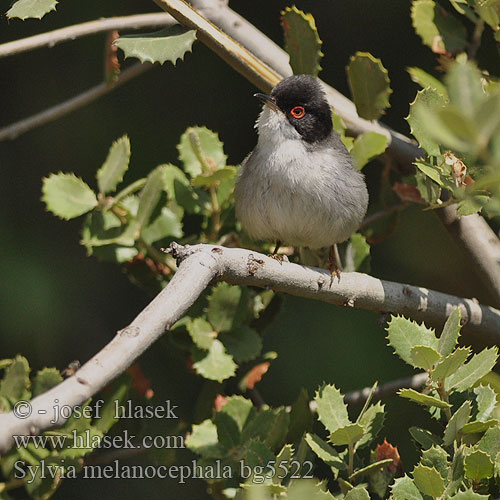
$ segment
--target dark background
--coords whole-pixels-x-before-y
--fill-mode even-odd
[[[159,163],[177,162],[176,144],[183,131],[190,125],[203,125],[218,132],[232,164],[238,164],[255,144],[254,122],[259,106],[252,96],[256,89],[197,41],[191,53],[174,68],[169,62],[148,72],[84,108],[11,141],[0,142],[0,359],[23,353],[35,370],[45,366],[65,367],[73,358],[84,362],[111,339],[115,332],[129,323],[152,298],[130,283],[117,266],[87,258],[78,238],[82,219],[64,222],[45,211],[41,198],[41,179],[53,172],[73,172],[95,187],[95,173],[104,160],[111,142],[127,132],[132,144],[131,167],[124,181],[129,182],[144,176]],[[410,374],[386,345],[384,330],[375,313],[341,308],[296,298],[286,298],[276,320],[263,332],[266,350],[276,350],[279,356],[258,387],[267,404],[291,404],[303,385],[311,396],[322,381],[334,383],[345,392]],[[351,0],[323,2],[297,0],[298,7],[314,15],[323,44],[322,79],[349,96],[344,68],[355,51],[368,51],[382,60],[389,73],[394,92],[384,122],[408,135],[405,119],[417,89],[406,72],[407,66],[420,66],[432,72],[436,61],[431,51],[422,45],[411,25],[409,1],[404,0]],[[96,35],[0,60],[0,128],[74,96],[102,81],[104,35]],[[460,251],[442,227],[435,213],[417,208],[405,212],[394,235],[372,248],[372,274],[381,278],[410,283],[488,302],[487,297]],[[0,20],[0,43],[101,17],[156,11],[155,3],[145,0],[91,0],[84,2],[64,0],[41,21]],[[144,373],[152,379],[156,397],[175,401],[186,421],[192,417],[194,397],[202,381],[188,372],[169,344],[163,341],[149,351],[141,359]],[[183,486],[174,482],[134,481],[93,481],[80,479],[66,482],[54,498],[135,498],[139,492],[151,498],[177,498],[180,492],[202,499],[205,485],[198,480]],[[278,14],[289,2],[261,0],[233,0],[230,5],[278,43],[283,44]],[[415,460],[405,429],[418,417],[415,408],[394,400],[385,435],[402,449],[403,461]],[[365,168],[371,193],[375,192],[383,165],[375,161]],[[486,58],[490,49],[488,32],[478,58]],[[2,13],[9,9],[11,2],[0,2]]]

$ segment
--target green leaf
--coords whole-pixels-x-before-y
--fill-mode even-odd
[[[287,438],[287,442],[296,442],[307,432],[311,430],[313,421],[313,416],[309,404],[309,396],[306,389],[302,387],[296,400],[292,405],[290,413],[290,423]]]
[[[160,215],[153,220],[150,224],[143,228],[142,233],[141,231],[142,238],[146,243],[150,245],[155,242],[163,239],[169,237],[181,238],[183,236],[182,225],[177,215],[173,211],[164,206],[161,210]]]
[[[439,80],[435,77],[426,72],[422,69],[417,67],[410,67],[406,69],[410,75],[411,79],[416,83],[423,89],[429,87],[435,90],[443,96],[447,97],[447,90],[444,84]]]
[[[331,432],[344,427],[350,423],[348,418],[347,407],[344,402],[344,397],[334,385],[322,385],[317,391],[314,399],[316,403],[318,417],[325,427]]]
[[[285,444],[276,457],[276,461],[275,468],[278,472],[272,477],[273,484],[281,484],[284,478],[283,468],[287,469],[289,470],[291,462],[293,458],[294,452],[293,446],[290,444]]]
[[[356,487],[352,489],[345,495],[344,500],[370,500],[370,496],[367,491],[365,487],[360,486],[356,486]]]
[[[472,480],[477,481],[487,478],[492,477],[494,472],[494,464],[488,455],[488,454],[480,450],[476,450],[465,456],[465,476]]]
[[[123,404],[128,394],[132,381],[132,377],[128,372],[123,373],[108,386],[107,385],[107,390],[103,391],[102,397],[103,403],[99,413],[99,418],[94,418],[95,425],[100,432],[104,434],[108,433],[111,427],[119,420],[116,415],[116,407]]]
[[[203,187],[213,185],[218,183],[223,180],[230,179],[236,177],[237,173],[236,167],[230,166],[217,170],[213,173],[208,175],[201,174],[195,177],[192,182],[193,186],[198,187]]]
[[[404,477],[395,479],[394,483],[391,487],[392,491],[392,500],[424,500],[420,492],[411,478],[405,475]]]
[[[410,351],[410,355],[413,361],[412,365],[417,368],[421,368],[428,371],[432,370],[432,369],[435,364],[441,357],[440,353],[431,347],[424,345],[418,345],[412,347]]]
[[[361,272],[368,272],[370,269],[370,246],[367,242],[365,237],[360,233],[354,233],[349,239],[345,248],[345,252],[341,252],[341,259],[344,265],[343,270],[346,272],[352,272],[356,271]]]
[[[228,353],[233,356],[237,363],[249,361],[255,358],[260,354],[262,347],[262,339],[255,330],[246,325],[242,325],[236,327],[228,332],[222,332],[218,337],[224,345]]]
[[[247,289],[222,282],[213,288],[211,294],[207,297],[208,304],[207,313],[208,319],[217,332],[228,331],[241,325],[247,317],[249,309],[249,302]]]
[[[218,339],[214,339],[208,351],[198,350],[194,350],[193,357],[194,362],[193,367],[199,375],[211,380],[215,380],[220,382],[235,375],[237,366],[234,362],[232,356],[226,353],[223,345]]]
[[[454,351],[445,358],[440,361],[437,365],[432,374],[432,379],[437,381],[438,380],[443,380],[452,374],[462,366],[470,355],[471,349],[468,347],[460,347]]]
[[[222,143],[219,139],[217,134],[204,127],[189,127],[183,134],[177,147],[179,152],[179,158],[183,163],[185,171],[193,178],[201,174],[209,175],[225,167],[227,157],[224,153]]]
[[[186,326],[189,334],[194,343],[201,349],[209,350],[214,340],[217,336],[212,327],[205,319],[201,318],[196,318],[189,321]]]
[[[60,372],[55,368],[47,368],[47,367],[37,372],[37,373],[33,381],[32,392],[32,397],[35,397],[47,391],[58,384],[64,380]]]
[[[461,326],[461,311],[457,306],[452,312],[448,318],[443,328],[442,334],[439,339],[438,347],[438,351],[444,356],[448,356],[453,350],[458,342],[458,338],[460,334]]]
[[[467,400],[462,405],[452,416],[449,421],[445,429],[443,440],[444,445],[446,446],[450,445],[456,440],[460,437],[461,429],[466,425],[469,420],[471,412],[471,402]]]
[[[428,467],[435,468],[441,475],[445,479],[447,478],[449,465],[448,461],[449,455],[444,449],[439,446],[433,445],[432,447],[422,452],[421,464]]]
[[[30,18],[35,18],[40,19],[49,12],[56,9],[58,2],[57,0],[17,0],[7,12],[6,14],[9,19],[16,18],[23,20]]]
[[[349,424],[345,426],[337,429],[332,432],[329,437],[329,441],[333,444],[339,446],[343,445],[347,445],[352,446],[363,437],[364,433],[364,428],[359,424]]]
[[[483,495],[476,493],[471,489],[468,489],[468,490],[460,492],[455,495],[451,497],[449,497],[449,500],[487,500],[490,498],[489,495]]]
[[[347,68],[347,74],[354,102],[358,113],[360,117],[370,120],[375,120],[379,118],[386,108],[390,106],[389,101],[389,97],[392,92],[387,71],[382,64],[381,60],[376,58],[369,53],[363,52],[358,52],[353,56],[351,56],[350,62]]]
[[[354,159],[355,167],[360,170],[370,161],[383,153],[386,149],[388,145],[388,140],[386,136],[382,134],[374,132],[365,132],[357,137],[350,152]]]
[[[424,174],[435,182],[442,187],[443,186],[443,182],[441,178],[440,172],[438,168],[432,165],[422,162],[417,161],[412,163]]]
[[[484,350],[479,353],[474,355],[468,363],[464,365],[446,379],[445,384],[445,388],[448,392],[453,389],[458,392],[462,392],[468,390],[484,376],[491,371],[497,361],[498,353],[498,349],[496,346]]]
[[[492,415],[494,411],[497,404],[496,392],[489,386],[480,385],[475,387],[473,391],[475,394],[478,408],[478,412],[476,418],[481,421],[485,421],[489,419]]]
[[[441,444],[441,440],[435,435],[426,429],[415,427],[410,427],[409,431],[413,439],[425,449],[430,448],[434,445],[438,446],[437,445]]]
[[[495,419],[484,421],[477,421],[470,422],[464,425],[460,431],[464,434],[470,434],[483,433],[488,429],[497,425],[499,421]]]
[[[454,53],[459,52],[464,49],[466,42],[466,31],[464,25],[453,16],[448,13],[432,0],[414,0],[412,3],[411,16],[415,30],[422,39],[423,43],[429,47],[435,52],[442,53],[446,51]]]
[[[123,179],[123,177],[128,168],[131,153],[130,146],[130,141],[127,135],[125,135],[113,143],[109,151],[105,162],[97,172],[97,176],[98,186],[101,193],[115,192],[117,186]]]
[[[163,174],[161,169],[156,168],[148,175],[146,183],[141,191],[139,195],[139,202],[136,219],[137,225],[139,229],[143,228],[148,222],[159,201],[163,187]]]
[[[349,480],[352,481],[356,478],[371,474],[383,470],[384,466],[393,463],[393,459],[391,458],[380,460],[369,465],[361,469],[356,470],[350,477],[349,475]]]
[[[417,487],[424,495],[428,495],[434,498],[440,497],[444,491],[445,487],[444,479],[438,471],[433,467],[428,467],[419,463],[413,470],[414,482]]]
[[[357,444],[357,449],[358,449],[373,442],[382,428],[385,418],[384,405],[379,401],[374,405],[372,405],[366,410],[358,421],[364,428],[364,436]]]
[[[442,408],[450,408],[451,405],[437,398],[424,394],[418,392],[412,389],[401,389],[398,393],[400,396],[411,400],[425,406],[435,407]]]
[[[68,220],[79,216],[91,210],[97,206],[97,199],[95,194],[91,188],[82,180],[73,174],[57,173],[59,174],[52,174],[47,178],[43,178],[42,197],[42,201],[44,201],[47,209],[60,218]]]
[[[21,400],[29,399],[30,394],[29,392],[30,382],[29,378],[30,370],[29,363],[25,357],[17,355],[13,361],[5,371],[3,379],[0,382],[0,397],[4,397],[14,402]]]
[[[242,431],[248,420],[254,417],[255,410],[251,401],[241,396],[236,395],[228,397],[226,402],[220,411],[229,414],[237,424],[240,431]]]
[[[490,199],[490,195],[469,195],[458,203],[457,210],[457,216],[465,216],[480,212],[484,206],[488,203]]]
[[[409,115],[406,119],[410,127],[411,133],[417,140],[420,146],[431,156],[440,156],[440,148],[439,144],[431,133],[427,130],[427,118],[431,112],[444,107],[447,101],[443,94],[433,88],[428,87],[418,92],[415,99],[410,105],[410,111]],[[417,111],[419,107],[424,110],[421,113]]]
[[[230,450],[238,446],[241,441],[241,437],[240,430],[237,423],[232,416],[225,412],[217,412],[214,418],[214,422],[217,428],[218,441],[225,449]]]
[[[318,34],[314,18],[311,14],[307,14],[293,6],[287,7],[281,13],[281,20],[285,41],[285,49],[290,57],[290,64],[294,74],[306,74],[317,76],[321,69],[320,62],[324,54],[321,51],[322,42]]]
[[[192,51],[192,46],[196,38],[196,30],[187,30],[179,25],[175,25],[153,33],[145,34],[135,34],[122,36],[114,41],[114,45],[120,48],[125,54],[125,58],[132,57],[138,58],[142,63],[147,62],[164,64],[165,61],[169,61],[175,65],[178,59],[184,60],[185,53]]]
[[[343,470],[347,468],[338,452],[329,444],[323,440],[318,436],[314,434],[307,433],[304,438],[306,442],[314,453],[324,462],[331,467],[333,467],[339,470]]]
[[[500,428],[498,425],[487,430],[483,436],[480,440],[477,445],[479,449],[487,453],[492,460],[494,460],[500,451]]]
[[[448,474],[448,483],[446,488],[445,495],[451,495],[457,492],[457,491],[461,486],[464,482],[465,478],[464,461],[464,446],[460,446],[455,452]]]
[[[283,407],[274,409],[268,409],[260,410],[255,417],[249,420],[243,429],[242,434],[242,442],[246,442],[252,439],[258,439],[264,441],[267,446],[272,449],[281,448],[285,439],[288,430],[289,416]]]
[[[391,320],[387,327],[389,344],[394,348],[396,354],[405,362],[413,366],[413,360],[411,356],[411,349],[416,346],[423,345],[430,347],[436,350],[438,347],[438,340],[435,335],[433,330],[427,328],[423,323],[420,325],[403,317],[397,316],[391,316]]]
[[[334,497],[327,491],[322,491],[320,482],[319,484],[317,479],[301,479],[291,481],[286,497],[287,500],[334,500]],[[352,498],[349,500],[358,500],[358,498]],[[365,500],[365,497],[361,497],[361,500]]]
[[[451,66],[446,77],[446,81],[448,86],[449,92],[450,102],[455,105],[469,118],[473,117],[480,104],[485,100],[486,96],[483,90],[481,81],[482,77],[476,66],[470,61],[465,63],[456,63]]]
[[[188,434],[185,440],[185,446],[192,451],[204,457],[211,458],[219,458],[225,455],[225,451],[218,441],[217,428],[215,424],[211,420],[207,419],[198,425],[193,425],[192,432]]]

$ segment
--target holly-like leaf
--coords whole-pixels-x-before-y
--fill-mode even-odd
[[[421,464],[430,467],[434,467],[441,475],[445,479],[447,478],[449,465],[448,461],[449,457],[448,453],[440,446],[433,445],[432,447],[422,452]]]
[[[393,463],[393,458],[389,458],[380,460],[360,469],[356,470],[349,478],[350,482],[356,478],[368,475],[383,470],[385,466]]]
[[[403,317],[397,316],[391,316],[391,320],[387,327],[389,344],[394,348],[396,354],[405,362],[413,366],[414,361],[411,355],[411,349],[416,346],[422,345],[430,347],[436,351],[438,347],[438,340],[435,335],[433,330],[427,328],[423,323],[420,325]]]
[[[321,69],[320,62],[324,54],[321,51],[322,42],[318,34],[314,18],[311,14],[307,14],[293,6],[287,7],[281,13],[281,22],[284,34],[285,42],[285,49],[290,57],[290,64],[294,74],[306,74],[317,76]]]
[[[130,139],[125,135],[113,143],[109,151],[105,162],[97,172],[97,179],[100,192],[105,193],[114,192],[117,186],[123,179],[123,177],[128,168],[131,153],[130,148]]]
[[[231,416],[236,423],[241,432],[249,419],[254,418],[255,410],[251,401],[241,396],[236,395],[228,397],[226,402],[222,408],[221,411]]]
[[[417,67],[410,67],[406,69],[410,75],[411,79],[416,83],[423,89],[429,87],[435,90],[440,94],[446,97],[447,95],[447,90],[444,84],[439,80],[435,77],[426,72],[422,69]]]
[[[494,472],[494,464],[488,455],[488,454],[480,450],[475,450],[465,456],[465,474],[470,480],[477,481],[487,478],[492,477]]]
[[[237,423],[232,416],[227,413],[221,411],[216,413],[214,418],[214,422],[217,428],[218,441],[225,449],[230,450],[238,446],[241,440],[241,434]]]
[[[441,356],[439,352],[431,347],[424,345],[418,345],[412,347],[410,351],[410,355],[413,361],[413,367],[421,368],[428,371],[432,370],[433,366],[440,360]]]
[[[461,313],[460,308],[456,307],[448,318],[443,328],[442,334],[439,339],[438,347],[438,351],[444,356],[448,356],[453,350],[458,342],[458,338],[460,334],[461,324]]]
[[[217,336],[217,334],[213,329],[209,322],[202,318],[194,318],[188,322],[186,326],[190,336],[194,343],[201,349],[209,350],[214,340]]]
[[[183,235],[182,224],[177,215],[173,211],[166,207],[163,207],[160,213],[150,224],[143,228],[141,235],[143,240],[149,245],[155,242],[163,239],[169,237],[181,238]]]
[[[345,495],[344,500],[370,500],[370,496],[368,492],[365,487],[361,486],[356,486],[356,487],[352,489]]]
[[[403,397],[411,400],[425,406],[443,408],[450,408],[451,405],[437,398],[424,394],[418,392],[412,389],[402,389],[397,393]]]
[[[391,487],[392,491],[392,496],[393,500],[423,500],[422,495],[412,479],[406,475],[404,477],[395,479],[394,483]]]
[[[214,173],[207,175],[200,174],[193,179],[192,183],[194,187],[203,187],[213,185],[218,183],[221,181],[229,179],[236,177],[237,171],[236,167],[230,166],[215,171]]]
[[[242,434],[242,442],[246,442],[252,439],[258,439],[263,441],[271,449],[281,448],[285,440],[288,429],[289,419],[289,415],[284,408],[277,408],[275,409],[268,409],[260,410],[255,417],[249,420],[243,429]]]
[[[47,210],[51,211],[54,215],[67,220],[77,217],[91,210],[97,206],[98,201],[94,192],[84,181],[72,174],[59,173],[57,174],[52,174],[47,178],[43,178],[42,199],[46,205]]]
[[[382,428],[385,418],[384,405],[379,401],[374,405],[372,405],[366,410],[358,421],[364,428],[364,435],[356,445],[357,449],[358,449],[373,442]]]
[[[415,99],[410,105],[410,111],[409,115],[406,119],[410,127],[411,133],[417,140],[420,146],[431,156],[439,156],[441,153],[439,143],[429,131],[427,127],[426,117],[430,114],[429,110],[438,110],[446,105],[447,99],[436,89],[428,87],[418,92]],[[424,109],[420,113],[417,111],[419,107]]]
[[[333,444],[339,446],[343,445],[347,445],[352,446],[363,437],[364,433],[364,428],[359,424],[349,424],[345,426],[337,429],[332,432],[329,437],[329,441]]]
[[[333,432],[338,429],[344,427],[350,423],[348,418],[347,407],[344,402],[344,397],[334,385],[323,385],[317,391],[314,399],[317,405],[318,418],[329,431]]]
[[[454,351],[445,358],[438,363],[433,371],[432,376],[432,380],[443,380],[452,374],[462,366],[470,355],[471,349],[468,347],[460,347]]]
[[[492,460],[495,460],[497,456],[500,451],[500,426],[496,426],[487,430],[483,436],[480,440],[477,445],[479,449],[487,453]]]
[[[461,217],[461,216],[465,216],[480,212],[484,206],[488,203],[490,199],[490,195],[470,195],[465,198],[458,203],[457,208],[457,215]]]
[[[434,445],[440,445],[442,441],[438,437],[426,429],[415,427],[410,427],[409,431],[413,439],[420,445],[425,449],[431,448]]]
[[[497,404],[496,392],[489,386],[480,385],[474,388],[474,392],[476,396],[478,411],[476,418],[481,421],[485,421],[489,419],[492,415],[494,411]]]
[[[389,101],[389,97],[392,92],[387,71],[382,64],[381,60],[376,58],[369,53],[363,52],[357,52],[350,60],[347,70],[347,74],[354,102],[358,113],[360,117],[370,120],[376,120],[381,116],[386,108],[390,106]]]
[[[156,168],[148,175],[146,183],[141,191],[139,195],[139,202],[137,212],[136,221],[138,228],[143,228],[148,222],[159,201],[163,187],[162,180],[163,182],[163,174],[161,169]]]
[[[201,375],[205,378],[221,382],[226,379],[234,376],[237,366],[234,362],[232,356],[226,353],[224,346],[218,339],[214,339],[208,351],[200,350],[194,350],[193,357],[194,362],[193,367],[199,375]]]
[[[175,25],[154,33],[126,35],[115,40],[114,44],[120,48],[125,54],[125,58],[132,57],[138,58],[142,62],[161,63],[168,61],[175,65],[178,59],[184,60],[185,53],[192,51],[192,46],[196,38],[196,30],[187,30],[179,25]]]
[[[167,194],[169,199],[174,201],[189,213],[199,213],[201,209],[199,196],[193,189],[188,178],[182,170],[175,166],[170,164],[157,166],[157,168],[162,171],[163,183],[163,187]]]
[[[192,451],[205,457],[210,458],[220,458],[226,453],[223,447],[218,441],[217,427],[211,420],[207,419],[198,425],[193,425],[192,432],[188,434],[185,440],[185,446]]]
[[[453,414],[448,423],[445,429],[443,440],[444,445],[448,446],[452,444],[459,436],[462,428],[466,425],[469,420],[471,412],[472,407],[470,401],[465,401],[459,409]]]
[[[443,478],[439,472],[433,467],[428,467],[419,463],[413,470],[414,482],[417,487],[424,495],[428,495],[434,498],[440,497],[444,491],[445,487],[445,483]]]
[[[55,368],[47,368],[47,367],[37,372],[37,373],[33,381],[32,390],[32,397],[37,396],[47,391],[58,384],[64,380],[60,372]]]
[[[483,433],[488,429],[497,425],[499,421],[495,419],[484,421],[478,421],[478,420],[465,424],[460,431],[464,434],[472,434]]]
[[[388,139],[385,135],[375,132],[365,132],[357,137],[354,141],[353,147],[350,152],[354,159],[354,163],[357,169],[360,170],[370,161],[383,153],[386,149],[388,145]]]
[[[209,175],[225,167],[227,156],[224,154],[223,145],[219,139],[217,134],[204,127],[189,127],[183,134],[177,147],[179,153],[179,157],[184,166],[184,169],[193,179],[202,174]]]
[[[228,331],[241,325],[248,314],[249,306],[248,291],[244,288],[233,286],[223,282],[214,287],[211,294],[207,298],[208,302],[207,315],[210,322],[217,332]]]
[[[471,489],[469,489],[465,491],[462,491],[451,497],[449,497],[449,500],[487,500],[491,497],[488,495],[482,495],[475,492]]]
[[[219,338],[224,345],[228,353],[233,356],[237,363],[249,361],[255,358],[260,354],[262,347],[262,339],[255,330],[246,325],[240,325],[228,332],[224,332],[219,335]]]
[[[9,19],[16,18],[23,20],[30,18],[34,18],[41,19],[44,15],[53,10],[56,10],[57,0],[17,0],[7,12],[6,14]]]
[[[315,454],[324,462],[328,465],[335,468],[339,470],[344,470],[346,467],[341,457],[337,451],[329,444],[323,440],[315,434],[311,434],[307,433],[304,438],[306,442]]]
[[[449,391],[453,389],[458,392],[462,392],[468,390],[484,376],[492,370],[498,358],[498,349],[495,345],[495,347],[488,348],[473,356],[470,361],[461,367],[454,373],[445,380],[445,389]]]
[[[18,355],[16,357],[6,370],[2,380],[0,382],[0,397],[8,398],[10,400],[14,402],[25,399],[29,399],[29,394],[30,382],[29,378],[30,370],[29,363],[25,357]]]

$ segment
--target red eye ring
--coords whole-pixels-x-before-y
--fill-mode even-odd
[[[304,117],[306,113],[305,108],[302,106],[296,106],[292,108],[290,112],[291,116],[295,118],[296,119],[300,119]]]

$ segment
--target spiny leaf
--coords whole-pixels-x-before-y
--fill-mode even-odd
[[[462,428],[469,420],[471,412],[472,406],[470,401],[465,401],[459,409],[453,414],[448,423],[445,429],[443,440],[444,445],[448,446],[452,444],[454,440],[458,439]]]
[[[432,374],[432,380],[442,380],[446,378],[452,374],[462,366],[465,362],[469,356],[471,351],[469,347],[460,347],[454,351],[445,358],[440,361],[436,366]]]
[[[376,132],[365,132],[357,137],[354,141],[353,148],[349,151],[353,157],[356,168],[360,170],[370,161],[383,153],[386,149],[388,144],[388,140],[386,136]]]
[[[365,433],[364,435],[356,445],[357,450],[358,449],[373,442],[382,428],[385,418],[384,406],[379,400],[375,405],[371,405],[358,420],[358,423],[364,427]]]
[[[410,351],[410,355],[413,361],[413,366],[429,371],[431,370],[435,364],[441,357],[438,351],[437,351],[431,347],[424,345],[418,345],[412,347]]]
[[[226,402],[222,407],[221,411],[230,415],[234,420],[237,424],[240,431],[243,429],[249,419],[253,418],[255,411],[253,405],[251,401],[241,396],[235,395],[227,398]]]
[[[397,393],[403,397],[411,400],[425,406],[435,407],[442,408],[450,408],[451,405],[437,398],[424,394],[418,392],[412,389],[402,389]]]
[[[213,185],[217,185],[221,181],[228,179],[234,178],[237,173],[236,167],[229,166],[216,171],[212,174],[206,175],[201,174],[197,176],[193,179],[192,183],[194,187],[203,187]]]
[[[2,380],[0,382],[0,396],[7,398],[12,401],[16,401],[29,398],[29,392],[30,382],[29,378],[30,370],[29,363],[25,357],[18,355],[16,357],[6,370]]]
[[[392,491],[392,496],[393,500],[424,500],[420,492],[411,478],[405,475],[404,477],[395,479],[394,483],[391,487]]]
[[[448,356],[453,350],[458,342],[458,338],[460,334],[461,324],[461,313],[460,308],[456,307],[448,318],[443,328],[442,334],[439,339],[438,347],[438,351],[444,356]]]
[[[495,460],[497,456],[500,451],[500,426],[496,426],[487,430],[483,436],[478,443],[478,449],[482,450],[488,454],[492,460]]]
[[[394,462],[392,458],[386,458],[388,459],[383,459],[373,463],[367,466],[357,470],[349,477],[351,482],[354,478],[362,477],[362,476],[371,474],[375,472],[383,470],[384,466],[388,465]]]
[[[238,363],[250,361],[255,358],[260,354],[262,347],[262,339],[255,330],[246,325],[241,325],[236,327],[228,332],[222,332],[219,336],[227,351]]]
[[[307,433],[304,438],[307,443],[314,453],[324,462],[328,465],[337,469],[342,470],[346,468],[345,464],[337,451],[329,444],[323,440],[318,436],[314,434]]]
[[[410,67],[406,69],[410,75],[411,79],[416,83],[423,89],[430,87],[437,91],[440,94],[446,97],[447,95],[447,90],[444,84],[439,80],[422,69],[417,67]]]
[[[217,335],[214,331],[212,327],[209,322],[202,318],[194,318],[188,322],[186,326],[190,336],[194,343],[201,349],[209,350],[213,342]]]
[[[73,174],[57,173],[59,174],[52,174],[47,178],[43,178],[42,199],[46,205],[47,209],[60,218],[68,220],[79,216],[91,210],[98,205],[97,199],[95,194],[91,188],[82,180]]]
[[[208,379],[221,382],[226,379],[234,376],[237,366],[234,362],[232,356],[226,353],[223,345],[218,339],[214,339],[208,351],[196,350],[193,354],[193,358],[194,362],[193,367],[197,373]]]
[[[410,427],[409,431],[413,439],[420,445],[425,449],[430,448],[434,445],[438,445],[441,444],[441,440],[435,435],[426,429],[415,427]]]
[[[369,53],[363,52],[357,52],[350,60],[347,70],[347,74],[351,91],[359,116],[369,120],[375,120],[379,118],[386,108],[390,106],[389,101],[389,97],[392,92],[387,71],[382,64],[381,60],[376,58]]]
[[[449,455],[444,449],[439,446],[433,445],[432,447],[422,452],[421,464],[430,467],[434,467],[441,475],[445,480],[447,477],[449,464],[448,461]]]
[[[480,385],[474,388],[474,392],[476,396],[477,405],[478,407],[477,420],[485,421],[491,417],[495,409],[497,403],[496,392],[489,386]]]
[[[445,487],[444,480],[440,473],[433,467],[428,467],[419,463],[413,470],[414,482],[417,487],[423,494],[431,496],[433,498],[439,498],[444,491]]]
[[[493,476],[494,469],[494,465],[488,454],[480,450],[476,450],[465,456],[465,476],[474,481],[478,481],[482,479],[488,478]]]
[[[232,416],[224,412],[217,412],[214,418],[214,422],[217,428],[217,434],[219,443],[228,450],[234,448],[240,444],[241,437],[240,430],[237,423]]]
[[[105,162],[97,172],[97,179],[100,192],[107,193],[115,191],[116,187],[123,179],[123,177],[129,166],[130,154],[130,141],[127,135],[124,135],[113,143],[109,151]]]
[[[32,393],[32,397],[34,397],[45,392],[58,384],[64,380],[60,372],[55,368],[47,368],[47,367],[37,372],[37,373],[33,381]]]
[[[149,245],[155,242],[163,239],[169,237],[181,238],[183,236],[182,225],[177,215],[173,211],[166,207],[163,207],[160,213],[150,224],[143,228],[141,235],[143,240]]]
[[[187,30],[179,25],[175,25],[153,33],[128,35],[120,37],[114,42],[124,53],[126,58],[131,57],[137,58],[142,62],[149,62],[153,63],[158,62],[162,64],[166,61],[170,61],[175,65],[178,59],[184,60],[184,57],[187,52],[191,52],[193,44],[196,38],[196,30]]]
[[[349,424],[349,420],[347,411],[347,407],[344,402],[344,397],[334,385],[323,385],[317,390],[314,400],[316,400],[318,417],[328,431],[332,432]]]
[[[215,424],[211,420],[207,419],[198,425],[194,424],[191,433],[186,437],[185,444],[188,449],[205,457],[210,458],[221,458],[226,452],[218,441],[217,428]]]
[[[368,492],[365,487],[361,486],[356,486],[356,487],[352,489],[345,495],[344,500],[370,500],[370,496]]]
[[[290,57],[290,64],[294,74],[306,74],[317,76],[321,69],[320,62],[324,54],[321,51],[322,42],[318,34],[314,18],[311,14],[307,14],[293,6],[287,7],[281,13],[281,22],[284,34],[285,42],[285,49]]]
[[[469,489],[465,491],[462,491],[451,497],[449,497],[449,500],[487,500],[491,497],[488,495],[482,495],[475,492],[471,489]]]
[[[480,212],[484,206],[488,203],[490,199],[490,195],[470,195],[465,198],[458,203],[457,208],[457,215],[461,217],[461,216],[465,216]]]
[[[460,431],[464,434],[472,434],[483,433],[488,429],[497,425],[499,421],[495,419],[484,421],[478,421],[478,420],[465,424]]]
[[[58,2],[57,0],[17,0],[7,12],[6,14],[9,19],[16,18],[23,20],[30,18],[35,18],[40,19],[49,12],[56,9]]]
[[[199,213],[201,209],[199,196],[193,189],[185,173],[179,168],[171,164],[167,164],[157,167],[162,173],[162,177],[163,187],[167,194],[169,199],[174,201],[189,213]]]
[[[364,428],[359,424],[349,424],[345,426],[337,429],[332,432],[329,437],[330,442],[337,446],[348,445],[352,446],[363,437],[364,433]]]

